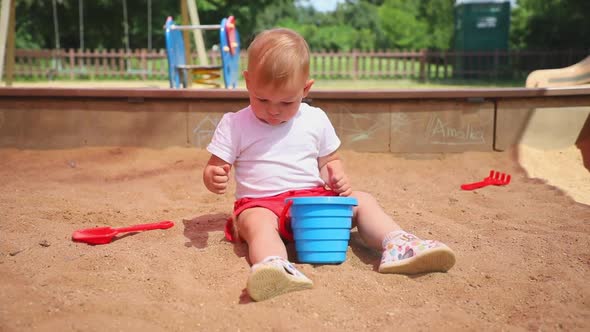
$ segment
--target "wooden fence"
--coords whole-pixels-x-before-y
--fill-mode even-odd
[[[421,51],[338,52],[313,52],[311,59],[311,71],[314,78],[325,79],[413,79],[417,80],[470,79],[502,80],[523,79],[532,71],[538,69],[565,67],[574,64],[590,54],[590,50],[528,51],[459,52]],[[18,79],[121,79],[166,80],[168,76],[168,68],[165,51],[140,49],[131,51],[119,50],[32,50],[18,49],[15,53],[15,65],[14,76]],[[210,51],[208,55],[210,64],[220,64],[219,52]],[[241,62],[242,69],[247,63],[246,54],[242,51]],[[195,64],[199,60],[195,53],[192,58]]]

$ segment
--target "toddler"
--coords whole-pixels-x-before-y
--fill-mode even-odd
[[[309,92],[314,82],[309,76],[310,53],[306,41],[297,33],[289,29],[278,28],[260,32],[248,49],[248,66],[244,75],[251,105],[237,112],[224,114],[207,149],[212,154],[203,171],[204,184],[212,193],[225,194],[232,169],[236,183],[233,217],[227,222],[225,230],[226,238],[231,241],[244,240],[248,246],[248,258],[252,265],[246,288],[252,300],[261,301],[284,293],[313,287],[313,282],[288,261],[285,241],[292,235],[281,231],[287,227],[277,225],[287,197],[308,196],[352,196],[358,200],[358,206],[354,208],[353,227],[357,227],[360,236],[367,245],[383,252],[378,272],[411,274],[449,270],[454,265],[455,257],[451,249],[438,241],[423,240],[401,229],[383,210],[373,196],[365,192],[353,191],[337,151],[341,143],[325,112],[301,102]]]

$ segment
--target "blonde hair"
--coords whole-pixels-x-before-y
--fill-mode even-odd
[[[258,34],[248,49],[248,72],[255,76],[255,80],[263,85],[271,83],[278,86],[284,86],[299,79],[306,80],[309,76],[310,55],[308,44],[302,36],[293,30],[285,28],[273,28],[275,29],[266,30]]]

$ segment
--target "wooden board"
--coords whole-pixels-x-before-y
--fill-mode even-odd
[[[457,152],[468,151],[491,151],[493,147],[494,131],[494,105],[490,102],[475,103],[465,102],[416,102],[412,103],[399,103],[391,106],[391,135],[390,152],[407,153]]]

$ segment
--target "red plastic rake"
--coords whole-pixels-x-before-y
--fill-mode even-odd
[[[483,179],[482,181],[473,183],[465,184],[461,185],[461,189],[466,190],[472,190],[484,187],[490,185],[502,186],[510,183],[511,177],[509,174],[498,172],[491,169],[489,176]]]

